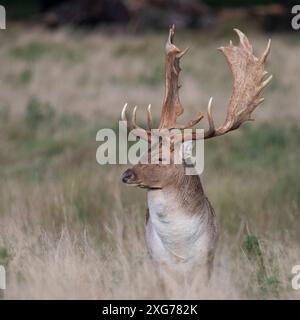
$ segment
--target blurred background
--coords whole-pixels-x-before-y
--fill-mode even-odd
[[[25,20],[38,23],[42,23],[49,28],[54,28],[65,25],[69,25],[92,28],[98,26],[130,31],[135,32],[141,32],[147,30],[161,30],[167,28],[174,23],[181,29],[196,29],[215,26],[220,24],[227,20],[238,19],[256,20],[255,24],[265,30],[271,31],[290,30],[290,13],[295,1],[253,0],[227,0],[223,1],[211,0],[93,0],[29,0],[25,2],[20,0],[5,0],[0,3],[7,8],[8,18],[12,20]]]
[[[84,0],[66,1],[32,0],[26,1],[6,0],[0,2],[6,9],[6,29],[0,31],[0,262],[7,270],[7,288],[1,298],[182,298],[299,298],[299,292],[291,289],[291,266],[300,263],[300,174],[299,170],[300,152],[300,99],[299,82],[300,32],[291,28],[291,1],[139,0]],[[225,136],[205,143],[205,168],[202,178],[205,191],[219,217],[221,234],[211,287],[204,290],[199,282],[189,293],[164,291],[148,258],[144,238],[144,227],[146,208],[146,192],[121,185],[120,176],[127,166],[99,166],[96,161],[96,132],[103,127],[117,128],[120,112],[125,102],[139,106],[138,120],[142,126],[146,121],[146,107],[150,104],[157,124],[164,93],[164,47],[169,28],[174,22],[176,26],[175,44],[180,48],[191,47],[182,62],[181,85],[181,100],[185,110],[182,120],[190,118],[199,111],[205,112],[209,97],[214,96],[214,114],[218,124],[224,120],[231,91],[232,78],[225,60],[216,48],[238,40],[232,29],[236,27],[248,35],[257,57],[263,52],[268,40],[272,38],[272,48],[266,68],[274,78],[263,94],[265,101],[254,114],[256,120]],[[198,127],[206,127],[205,119]]]

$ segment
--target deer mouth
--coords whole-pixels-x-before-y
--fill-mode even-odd
[[[143,189],[154,190],[159,190],[163,188],[159,187],[151,187],[138,182],[126,182],[122,181],[125,183],[129,186],[132,187],[138,187]]]
[[[122,182],[127,184],[131,186],[139,186],[140,184],[140,183],[137,179],[136,175],[132,169],[128,169],[123,173],[122,178]]]
[[[135,187],[139,187],[145,189],[154,190],[161,189],[161,187],[152,186],[148,186],[143,183],[139,180],[137,178],[135,173],[132,169],[128,169],[123,173],[122,178],[121,177],[123,183],[127,184],[128,186]]]
[[[141,186],[137,183],[132,183],[134,182],[131,183],[129,182],[125,183],[129,186],[134,187],[139,187]]]

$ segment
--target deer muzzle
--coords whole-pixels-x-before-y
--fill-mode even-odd
[[[136,176],[133,170],[132,169],[128,169],[123,173],[122,178],[122,182],[125,183],[130,184],[134,184],[136,183],[135,179],[136,181]]]

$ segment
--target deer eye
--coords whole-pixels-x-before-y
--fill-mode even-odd
[[[163,161],[166,161],[166,159],[162,157],[159,157],[158,159],[160,164],[162,164]]]

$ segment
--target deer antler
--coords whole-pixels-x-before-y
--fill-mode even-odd
[[[188,50],[188,48],[182,51],[173,44],[174,33],[175,29],[174,24],[169,31],[169,35],[166,43],[165,52],[166,59],[165,70],[165,96],[162,109],[159,129],[180,129],[191,128],[196,124],[204,117],[203,113],[199,112],[195,119],[190,120],[187,124],[177,124],[176,121],[177,117],[183,113],[183,108],[181,105],[178,92],[180,87],[178,84],[178,78],[181,70],[179,64],[180,60]],[[126,113],[127,104],[125,104],[122,111],[121,119],[127,123],[127,127],[129,131],[145,140],[150,141],[151,134],[151,130],[153,127],[152,117],[150,108],[151,106],[148,107],[147,114],[148,130],[144,130],[136,125],[136,115],[137,107],[134,108],[131,124],[128,124]]]
[[[218,48],[225,55],[233,76],[233,90],[228,107],[228,110],[225,122],[222,126],[216,129],[213,120],[211,109],[212,97],[210,100],[208,107],[208,115],[209,129],[205,132],[204,137],[205,139],[222,135],[228,132],[239,128],[243,122],[252,120],[251,115],[256,108],[265,99],[259,97],[262,90],[272,79],[272,74],[265,81],[264,78],[267,73],[264,69],[267,56],[269,55],[271,42],[270,39],[262,56],[258,59],[253,53],[253,49],[247,37],[238,29],[234,29],[238,35],[240,42],[238,46],[234,46],[230,40],[229,46]]]
[[[180,65],[180,59],[185,55],[188,50],[188,48],[181,50],[173,44],[175,29],[174,24],[170,30],[169,29],[169,34],[165,49],[165,55],[166,59],[165,66],[165,96],[162,108],[160,124],[159,129],[165,128],[170,129],[176,128],[179,129],[191,128],[201,120],[205,116],[201,112],[192,120],[185,124],[177,124],[176,121],[177,117],[181,115],[184,110],[181,104],[179,97],[179,91],[180,87],[178,83],[179,74],[181,70]]]
[[[151,130],[153,125],[151,111],[151,104],[149,104],[147,111],[147,116],[148,130],[146,130],[136,125],[136,118],[137,106],[134,107],[131,123],[129,124],[126,112],[128,104],[126,103],[122,109],[121,118],[122,121],[126,122],[127,127],[129,131],[143,139],[146,140],[150,141],[151,134]]]
[[[209,100],[207,113],[208,117],[209,129],[204,133],[204,139],[222,135],[228,132],[239,128],[243,122],[253,120],[251,117],[252,113],[256,108],[264,99],[259,97],[262,90],[272,79],[272,75],[265,80],[263,79],[267,73],[265,70],[265,63],[270,51],[271,40],[270,39],[262,56],[258,59],[253,53],[253,49],[247,37],[238,29],[234,29],[238,35],[240,42],[238,46],[234,46],[230,40],[229,46],[218,48],[225,55],[233,76],[233,90],[228,107],[227,116],[223,125],[216,129],[212,115],[212,98]],[[178,81],[180,70],[180,60],[189,49],[181,50],[173,44],[175,28],[173,25],[169,32],[165,50],[166,59],[165,74],[165,96],[162,108],[160,124],[158,129],[182,129],[191,128],[199,122],[203,118],[203,114],[200,111],[197,116],[186,124],[179,124],[175,121],[184,111],[179,98],[179,88]],[[150,141],[152,125],[152,119],[150,105],[147,112],[148,126],[148,130],[144,130],[136,125],[136,113],[137,107],[134,108],[131,124],[128,127],[126,112],[127,104],[125,104],[121,115],[122,120],[127,122],[128,129],[141,138]],[[194,140],[203,138],[203,136],[194,132],[187,136],[184,136],[184,140]],[[171,137],[175,141],[178,136]]]

